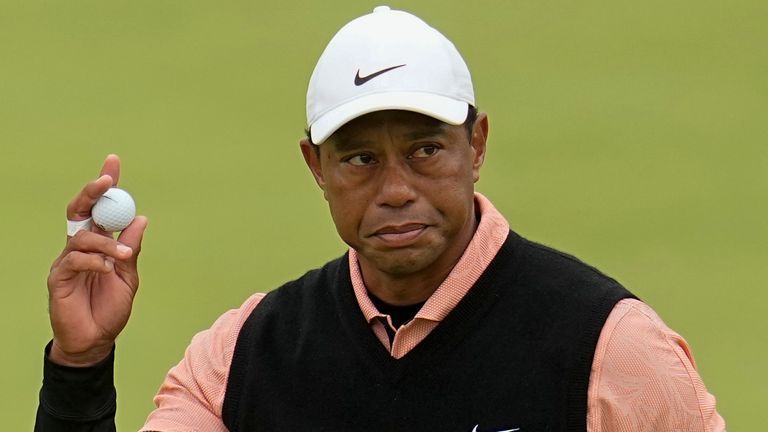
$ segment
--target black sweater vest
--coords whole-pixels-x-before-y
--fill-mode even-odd
[[[346,255],[268,294],[245,321],[235,348],[223,406],[223,419],[230,431],[508,431],[585,431],[588,383],[594,351],[603,324],[616,302],[632,295],[612,279],[572,257],[524,239],[513,232],[474,287],[428,337],[401,359],[393,359],[374,335],[359,309],[351,284]]]

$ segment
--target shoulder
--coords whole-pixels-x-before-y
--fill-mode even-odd
[[[187,351],[192,351],[199,350],[211,358],[218,358],[222,361],[222,365],[228,365],[231,360],[232,353],[239,333],[246,320],[250,315],[264,299],[266,295],[265,293],[255,293],[248,298],[239,308],[230,310],[221,315],[208,330],[203,331],[194,336],[190,345]]]
[[[234,347],[240,330],[248,317],[264,299],[266,293],[255,293],[246,299],[239,308],[229,310],[218,317],[209,329],[199,332],[194,336],[185,353],[185,360],[194,371],[215,370],[226,371],[230,364]]]
[[[327,263],[322,267],[307,271],[304,275],[294,280],[288,282],[274,290],[266,294],[258,309],[259,313],[269,310],[276,306],[283,304],[295,305],[318,299],[318,298],[330,293],[328,289],[321,289],[335,284],[340,280],[349,280],[349,271],[347,255],[344,255]]]
[[[179,428],[198,428],[214,431],[225,430],[220,420],[227,379],[234,349],[240,330],[247,318],[263,299],[266,294],[258,293],[251,296],[238,308],[230,310],[219,316],[210,328],[196,334],[187,348],[183,359],[169,371],[154,400],[156,408],[149,416],[143,430],[175,430]]]
[[[597,366],[603,366],[602,371],[616,371],[617,362],[621,363],[623,359],[634,357],[633,364],[650,368],[657,367],[667,361],[672,360],[675,364],[685,368],[695,369],[695,362],[689,346],[684,338],[670,328],[666,324],[651,307],[637,299],[627,299],[618,303],[611,312],[601,333],[596,353]],[[639,360],[647,360],[644,365],[640,364]],[[663,373],[669,373],[668,369],[664,368]]]
[[[279,287],[263,296],[258,303],[258,307],[254,307],[242,314],[232,336],[231,344],[228,348],[230,355],[227,361],[236,362],[249,352],[254,349],[254,340],[265,334],[281,335],[292,334],[302,329],[309,320],[319,314],[335,314],[339,308],[334,305],[335,298],[333,292],[340,279],[351,285],[346,255],[339,258],[329,262],[322,267],[308,271],[302,276]]]
[[[616,281],[599,270],[569,253],[520,237],[522,252],[528,271],[540,277],[548,277],[560,281],[570,280],[575,283],[582,282],[603,282],[618,285]]]
[[[179,428],[193,428],[197,430],[225,430],[221,420],[224,400],[238,342],[247,331],[255,315],[277,317],[282,312],[294,309],[284,307],[312,294],[312,288],[317,286],[325,279],[335,277],[342,269],[345,260],[341,258],[330,262],[321,268],[309,271],[301,277],[270,292],[253,294],[238,308],[230,310],[219,316],[211,327],[195,335],[186,350],[182,361],[170,370],[155,399],[156,409],[151,413],[143,430],[169,430]]]
[[[697,370],[691,350],[684,338],[668,327],[652,308],[636,299],[624,299],[616,305],[607,319],[597,344],[590,381],[589,422],[591,431],[606,430],[617,431],[666,430],[676,425],[686,425],[685,430],[716,431],[723,430],[724,425],[715,408],[715,399],[706,389]]]
[[[581,305],[586,313],[594,318],[600,327],[615,304],[623,298],[635,296],[614,279],[570,254],[561,251],[521,237],[512,231],[505,252],[506,262],[512,269],[511,276],[530,298],[529,301],[557,304],[564,304],[566,308],[571,309]],[[595,318],[595,313],[602,316]]]

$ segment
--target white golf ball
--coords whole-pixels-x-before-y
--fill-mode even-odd
[[[132,197],[124,190],[117,188],[111,188],[96,202],[91,211],[93,221],[100,229],[110,232],[115,232],[120,231],[127,227],[133,221],[136,212],[135,203]]]

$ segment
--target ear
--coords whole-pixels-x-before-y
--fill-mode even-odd
[[[320,148],[313,144],[307,138],[303,138],[299,143],[302,154],[306,163],[319,187],[324,191],[325,189],[325,184],[321,167]]]
[[[473,150],[473,179],[476,183],[479,179],[480,169],[483,165],[486,152],[486,147],[489,129],[488,117],[486,113],[478,113],[478,116],[474,124],[471,140],[471,146]]]

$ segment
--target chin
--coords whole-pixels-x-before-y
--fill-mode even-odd
[[[369,260],[381,271],[395,277],[405,277],[419,272],[425,269],[435,262],[435,258],[422,253],[412,251],[411,253],[391,252],[384,253],[383,256],[379,256]]]

